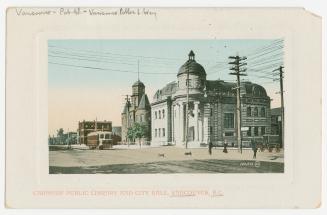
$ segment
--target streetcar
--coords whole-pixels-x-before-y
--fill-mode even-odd
[[[87,136],[87,146],[91,149],[98,149],[102,150],[105,149],[109,149],[113,148],[113,137],[112,132],[104,131],[96,131],[89,133]]]

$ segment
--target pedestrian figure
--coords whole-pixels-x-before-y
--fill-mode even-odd
[[[213,145],[211,141],[209,143],[209,152],[210,156],[212,153],[212,149]]]
[[[224,153],[228,153],[227,148],[227,144],[228,146],[227,141],[226,139],[224,142],[224,147],[223,151]]]
[[[256,142],[253,138],[251,141],[251,144],[254,155],[253,153],[253,159],[256,159],[257,149],[258,151]]]

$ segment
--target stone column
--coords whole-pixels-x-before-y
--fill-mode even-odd
[[[203,140],[205,143],[209,143],[211,136],[210,132],[211,120],[210,111],[211,105],[207,103],[207,104],[204,105],[203,123]]]
[[[178,103],[177,102],[175,107],[176,111],[175,126],[175,141],[176,145],[178,145],[180,140],[180,129],[181,125],[180,116],[180,104]]]
[[[182,102],[179,102],[179,135],[181,143],[182,144],[184,140],[184,107]]]
[[[194,108],[195,124],[195,140],[198,141],[199,141],[199,126],[198,117],[199,103],[200,102],[196,101],[194,103]]]
[[[174,135],[175,133],[174,128],[175,130],[175,126],[174,122],[175,124],[174,118],[175,120],[175,105],[171,105],[171,117],[167,119],[170,120],[171,120],[171,142],[174,142],[175,137]]]

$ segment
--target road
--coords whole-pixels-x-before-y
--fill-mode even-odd
[[[284,164],[277,162],[255,161],[227,160],[223,160],[212,159],[208,160],[196,160],[176,161],[154,162],[149,163],[129,164],[115,164],[111,165],[74,167],[58,167],[50,166],[49,171],[50,174],[137,174],[170,173],[283,173],[284,169]]]
[[[258,152],[257,159],[252,159],[253,154],[251,150],[243,150],[242,154],[238,153],[237,150],[229,150],[228,153],[223,153],[221,149],[214,149],[212,155],[208,155],[208,150],[204,148],[198,149],[187,149],[177,148],[173,147],[146,148],[138,149],[92,150],[71,150],[49,151],[49,160],[50,164],[49,171],[50,174],[124,174],[169,173],[270,173],[281,173],[284,171],[283,152],[278,153]],[[185,155],[184,152],[191,152],[193,155]],[[164,153],[164,157],[158,155]]]

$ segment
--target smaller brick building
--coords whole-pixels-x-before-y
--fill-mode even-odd
[[[96,121],[98,120],[91,121],[87,121],[83,120],[83,121],[78,123],[78,131],[77,129],[78,135],[78,143],[81,144],[87,144],[87,136],[90,132],[99,131],[107,131],[112,132],[112,122],[110,121]]]
[[[282,129],[281,112],[281,108],[279,107],[280,108],[275,108],[271,109],[271,134],[274,135],[279,135],[279,139],[281,143],[282,135]]]

